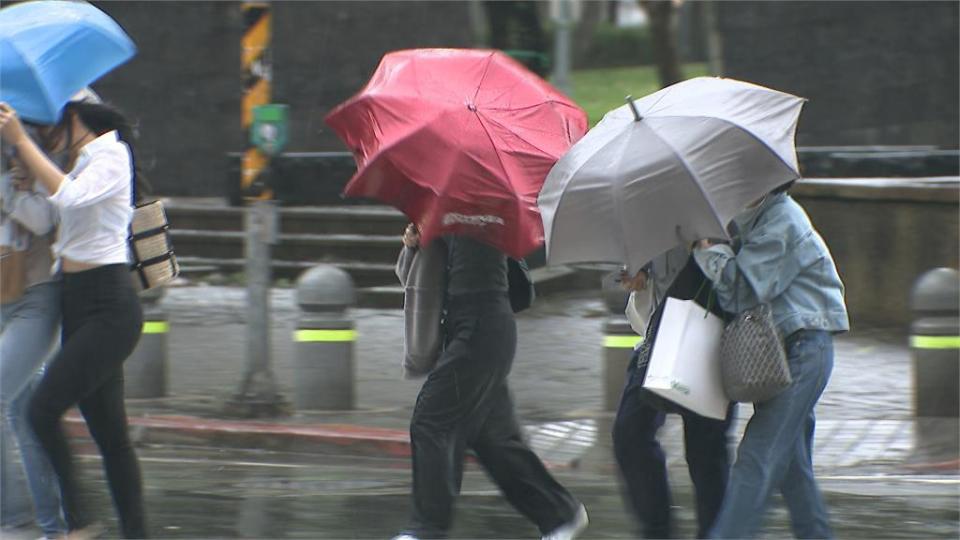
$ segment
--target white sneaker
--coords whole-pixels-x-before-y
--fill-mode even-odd
[[[542,540],[572,540],[578,537],[580,533],[586,529],[589,523],[588,516],[585,507],[581,504],[577,510],[572,521],[559,527],[548,534],[542,537]]]
[[[417,538],[408,534],[402,534],[400,535],[396,536],[391,540],[418,540]]]

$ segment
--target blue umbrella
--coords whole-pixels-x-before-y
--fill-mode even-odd
[[[23,3],[0,9],[0,100],[9,103],[23,119],[41,124],[53,124],[59,121],[64,106],[75,93],[134,56],[137,47],[116,22],[102,11],[87,3],[50,0],[42,0]]]

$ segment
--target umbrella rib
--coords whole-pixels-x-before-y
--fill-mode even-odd
[[[743,127],[735,123],[725,119],[716,117],[707,117],[729,125],[745,133],[769,150],[771,154],[775,156],[777,160],[785,166],[793,173],[796,173],[798,178],[800,178],[799,171],[793,169],[793,167],[789,164],[768,144],[765,141],[750,130]],[[797,128],[796,122],[794,125],[794,136]]]
[[[586,159],[575,168],[570,171],[567,177],[568,180],[559,191],[558,196],[557,207],[554,214],[559,214],[560,208],[560,202],[570,183],[577,173],[594,160],[593,159],[602,154],[605,149],[616,142],[623,135],[622,130],[617,136],[613,136],[600,147],[594,151],[592,155]],[[552,236],[555,232],[555,228],[558,220],[555,216],[551,223],[550,230]],[[624,257],[626,256],[625,243],[621,241]],[[613,196],[613,190],[610,189],[611,196],[616,202],[616,197]],[[624,132],[628,128],[630,123],[622,128]],[[618,215],[618,220],[621,218]]]
[[[750,130],[732,121],[715,116],[704,115],[662,115],[650,117],[645,117],[645,119],[649,119],[653,118],[658,119],[683,118],[683,119],[700,118],[722,122],[733,127],[746,134],[758,142],[766,148],[782,163],[791,171],[799,175],[798,171],[794,170],[792,166],[788,163],[768,144],[765,141]],[[794,125],[794,134],[798,126]],[[663,138],[658,135],[657,136],[666,143]],[[652,132],[656,133],[652,128]],[[673,149],[672,145],[670,148]]]
[[[481,78],[477,85],[477,88],[473,97],[473,102],[476,103],[477,98],[485,80],[486,76],[488,72],[493,59],[494,54],[492,51],[488,56],[486,65],[484,66],[484,70],[481,76]]]
[[[781,163],[792,172],[796,173],[798,179],[800,173],[787,163],[774,149],[755,133],[737,123],[718,116],[711,116],[703,114],[691,115],[690,116],[679,114],[666,114],[662,116],[647,117],[647,119],[654,118],[658,119],[665,118],[704,118],[708,120],[714,120],[721,122],[741,131],[768,149],[777,159]],[[650,130],[662,141],[666,144],[666,140],[658,134],[651,128]],[[793,129],[794,135],[798,131],[795,123]],[[671,145],[669,149],[676,151]]]
[[[653,109],[670,93],[674,90],[674,86],[672,85],[664,89],[665,90],[662,94],[644,113],[645,117],[654,113]]]
[[[543,149],[524,138],[509,126],[489,117],[483,117],[486,119],[516,136],[516,137],[547,156],[551,155],[550,152]],[[540,131],[546,133],[550,132],[547,130],[530,130],[533,131]],[[493,143],[492,138],[491,139],[491,143]],[[478,119],[480,116],[478,113]]]
[[[562,101],[553,99],[549,99],[542,102],[522,107],[484,107],[485,110],[496,111],[521,111],[547,105],[560,105],[575,110],[577,109]]]
[[[646,123],[645,127],[666,146],[670,149],[700,192],[707,204],[710,208],[714,216],[717,216],[717,210],[692,170],[681,154],[675,147]],[[726,223],[720,223],[721,227],[726,227]]]
[[[503,161],[500,151],[495,142],[489,130],[485,124],[481,115],[477,114],[475,115],[488,138],[502,170],[505,179],[510,177],[510,176]]]

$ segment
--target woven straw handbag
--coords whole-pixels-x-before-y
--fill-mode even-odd
[[[725,327],[721,340],[720,351],[721,373],[724,389],[729,399],[739,402],[752,403],[763,402],[777,395],[792,383],[792,379],[782,340],[774,323],[770,304],[761,304],[750,309],[737,313],[734,319]],[[737,297],[740,275],[735,276],[735,298]]]
[[[136,286],[142,291],[167,284],[178,276],[180,270],[170,241],[168,221],[161,201],[155,201],[135,207],[130,229],[129,243],[134,263],[131,269]]]

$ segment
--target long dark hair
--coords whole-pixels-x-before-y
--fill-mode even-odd
[[[132,169],[135,202],[141,202],[145,195],[152,193],[152,186],[143,174],[137,164],[135,142],[138,136],[136,128],[119,109],[111,105],[86,101],[75,101],[67,104],[64,110],[63,121],[69,126],[69,117],[71,113],[75,113],[83,124],[98,137],[111,131],[116,131],[120,140],[127,144],[131,153]],[[68,126],[68,142],[73,138]]]

